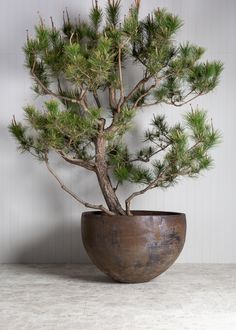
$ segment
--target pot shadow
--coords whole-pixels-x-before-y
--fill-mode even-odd
[[[37,239],[26,244],[15,254],[14,261],[15,264],[19,264],[22,271],[32,274],[43,274],[51,276],[58,277],[72,281],[86,282],[115,283],[115,282],[100,271],[94,265],[90,263],[83,246],[81,235],[80,224],[74,224],[69,226],[61,225],[54,227],[51,231],[47,231],[45,235],[43,235]]]
[[[78,283],[84,282],[89,283],[99,283],[118,284],[114,280],[110,278],[98,270],[94,265],[84,264],[21,264],[21,269],[28,274],[32,274],[45,275],[58,278],[64,279],[70,282],[74,282],[78,281]]]

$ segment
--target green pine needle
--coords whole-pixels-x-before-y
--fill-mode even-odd
[[[95,2],[95,4],[92,8],[90,12],[90,19],[93,26],[96,31],[97,31],[100,26],[102,22],[102,18],[103,14],[102,10],[99,6],[98,8],[98,4],[97,0]]]
[[[106,9],[106,16],[108,25],[110,25],[114,27],[116,27],[119,22],[120,10],[121,0],[108,0],[108,3]]]

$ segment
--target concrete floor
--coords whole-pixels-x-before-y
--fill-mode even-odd
[[[154,280],[144,284],[119,284],[114,282],[101,273],[93,265],[0,265],[0,330],[104,330],[211,330],[236,330],[236,265],[216,265],[176,264],[165,273]]]

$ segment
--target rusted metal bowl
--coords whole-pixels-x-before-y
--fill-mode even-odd
[[[137,283],[149,281],[162,273],[172,265],[179,255],[184,245],[186,232],[186,221],[185,214],[169,212],[143,211],[133,211],[133,216],[112,216],[106,215],[100,212],[86,212],[82,214],[82,224],[81,226],[83,243],[88,254],[94,264],[103,272],[115,280],[120,282],[129,283]]]

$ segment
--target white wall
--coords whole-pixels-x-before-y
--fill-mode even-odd
[[[33,102],[34,97],[30,89],[30,78],[23,66],[24,59],[21,48],[24,42],[26,28],[32,33],[34,24],[37,20],[37,10],[45,19],[52,15],[56,23],[60,23],[62,11],[66,6],[75,16],[79,11],[82,18],[87,15],[90,1],[67,0],[20,0],[1,0],[0,23],[1,38],[0,47],[0,91],[1,95],[0,128],[0,191],[1,195],[0,246],[0,262],[84,262],[88,260],[81,243],[80,230],[80,215],[84,209],[79,206],[64,193],[46,170],[43,164],[39,164],[28,155],[21,155],[16,152],[16,145],[6,129],[14,113],[18,120],[22,118],[22,105]],[[236,250],[235,243],[236,221],[234,211],[236,199],[236,163],[235,146],[236,130],[235,87],[236,67],[235,63],[236,47],[235,33],[236,29],[236,1],[232,0],[174,0],[149,0],[142,3],[142,16],[159,5],[181,16],[186,21],[178,38],[183,41],[189,40],[207,48],[206,58],[222,60],[225,64],[225,69],[219,86],[215,92],[199,99],[196,103],[209,110],[209,116],[213,117],[215,126],[220,128],[225,140],[214,152],[215,168],[197,180],[186,180],[168,191],[154,191],[135,201],[134,208],[145,209],[181,211],[187,213],[188,225],[187,241],[179,262],[212,262],[229,263],[236,262]],[[61,174],[72,188],[91,201],[99,201],[99,192],[94,190],[94,182],[87,172],[67,166],[67,172],[63,163],[57,164]],[[141,112],[137,120],[139,127],[143,129],[143,122],[148,123],[153,111],[159,111],[154,108]],[[164,107],[159,108],[167,114],[171,120],[177,119],[180,113],[190,107],[181,110]],[[132,1],[123,1],[123,12],[127,10]],[[130,73],[129,80],[135,77],[134,73]]]

